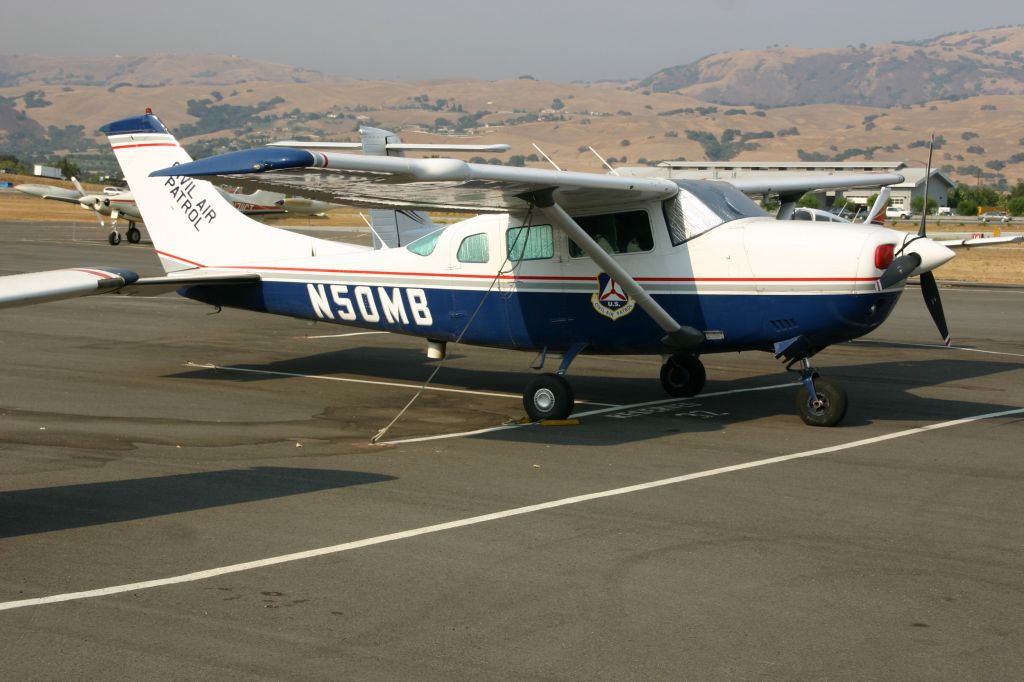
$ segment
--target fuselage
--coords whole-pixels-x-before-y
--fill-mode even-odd
[[[535,215],[530,230],[520,229],[524,216],[480,215],[453,225],[406,248],[340,254],[230,266],[261,273],[261,283],[237,287],[203,287],[182,291],[183,295],[209,303],[312,320],[386,330],[438,340],[509,348],[561,350],[584,343],[588,352],[610,354],[664,353],[663,330],[599,271],[595,263],[558,230],[544,227]],[[573,216],[599,235],[607,223],[611,240],[594,237],[679,323],[705,332],[705,340],[695,353],[771,349],[774,343],[803,334],[818,348],[867,334],[891,314],[903,285],[879,291],[879,246],[901,244],[904,234],[872,225],[812,223],[757,217],[734,219],[683,240],[672,234],[660,203],[617,208],[614,214]]]

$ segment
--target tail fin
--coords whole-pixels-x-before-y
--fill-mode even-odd
[[[433,223],[426,212],[418,211],[373,209],[369,211],[374,231],[374,248],[381,248],[381,241],[389,248],[403,246],[441,227]],[[360,127],[363,153],[367,155],[394,156],[404,156],[404,152],[397,149],[388,149],[388,145],[396,145],[402,142],[400,137],[393,132],[373,127]]]
[[[238,212],[210,182],[180,176],[151,178],[150,172],[191,161],[190,157],[159,119],[148,108],[144,115],[126,118],[109,124],[100,130],[107,135],[166,273],[199,267],[255,265],[343,250],[336,242],[329,242],[263,225]]]

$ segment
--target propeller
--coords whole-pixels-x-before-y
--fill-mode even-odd
[[[105,227],[105,222],[99,209],[102,200],[92,195],[87,195],[84,189],[80,183],[75,177],[70,177],[71,181],[81,196],[79,200],[80,205],[84,208],[94,212],[99,222],[101,227]]]
[[[949,346],[951,341],[937,284],[932,271],[927,271],[920,274],[920,283],[926,306],[942,338],[945,346]],[[928,208],[929,186],[934,146],[934,132],[931,137],[925,181],[922,214],[918,234],[918,238],[927,238],[926,232]]]

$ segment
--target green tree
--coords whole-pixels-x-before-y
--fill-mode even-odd
[[[82,171],[77,165],[66,157],[60,159],[62,160],[54,165],[61,170],[64,178],[68,179],[72,177],[78,178],[82,177]]]
[[[27,166],[18,159],[15,155],[9,154],[0,154],[0,170],[5,170],[13,173],[27,175],[29,174],[29,170]]]
[[[1024,195],[1020,196],[1017,196],[1010,198],[1007,205],[1010,213],[1014,216],[1020,216],[1024,215]]]
[[[822,204],[820,198],[814,194],[806,194],[796,203],[799,207],[815,209],[820,209]]]
[[[924,203],[924,196],[917,196],[912,199],[911,204],[912,211],[919,214],[922,210]],[[928,213],[933,214],[937,211],[938,203],[936,199],[929,197],[928,200]]]

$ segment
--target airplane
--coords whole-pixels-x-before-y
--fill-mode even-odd
[[[108,236],[108,242],[112,245],[119,245],[122,239],[116,225],[119,218],[124,217],[128,218],[129,228],[125,235],[130,243],[140,243],[141,233],[136,226],[136,222],[144,222],[131,192],[119,187],[105,187],[102,193],[88,193],[75,177],[71,177],[75,190],[42,184],[19,184],[14,188],[24,193],[46,199],[78,204],[84,209],[94,211],[101,227],[105,227],[104,217],[110,217],[112,230]],[[322,215],[327,211],[337,207],[333,204],[300,197],[287,197],[283,194],[259,190],[250,194],[229,191],[218,187],[218,191],[237,209],[247,215],[269,217],[291,214],[304,215]]]
[[[149,111],[103,127],[145,219],[165,274],[148,278],[125,270],[78,268],[0,277],[0,308],[101,293],[151,295],[170,291],[212,305],[388,331],[426,339],[428,357],[443,358],[450,342],[537,352],[532,368],[541,370],[549,358],[560,360],[556,371],[533,377],[523,392],[524,410],[534,421],[569,417],[575,401],[566,373],[580,353],[662,355],[661,386],[670,396],[696,396],[707,380],[702,354],[767,350],[799,376],[796,404],[800,418],[811,426],[835,426],[845,417],[849,400],[839,384],[821,377],[810,360],[824,348],[868,334],[888,318],[911,275],[919,275],[928,308],[947,345],[950,339],[933,271],[956,255],[953,248],[1019,241],[1020,237],[942,246],[927,237],[924,222],[916,236],[869,224],[808,223],[772,218],[732,183],[644,178],[467,163],[456,159],[361,155],[286,147],[250,149],[193,161],[159,119]],[[202,177],[382,210],[456,210],[479,214],[396,248],[372,249],[269,228],[241,215]],[[849,186],[850,179],[773,179],[770,186],[748,185],[747,190],[764,192]],[[901,182],[898,174],[864,174],[863,185]]]

